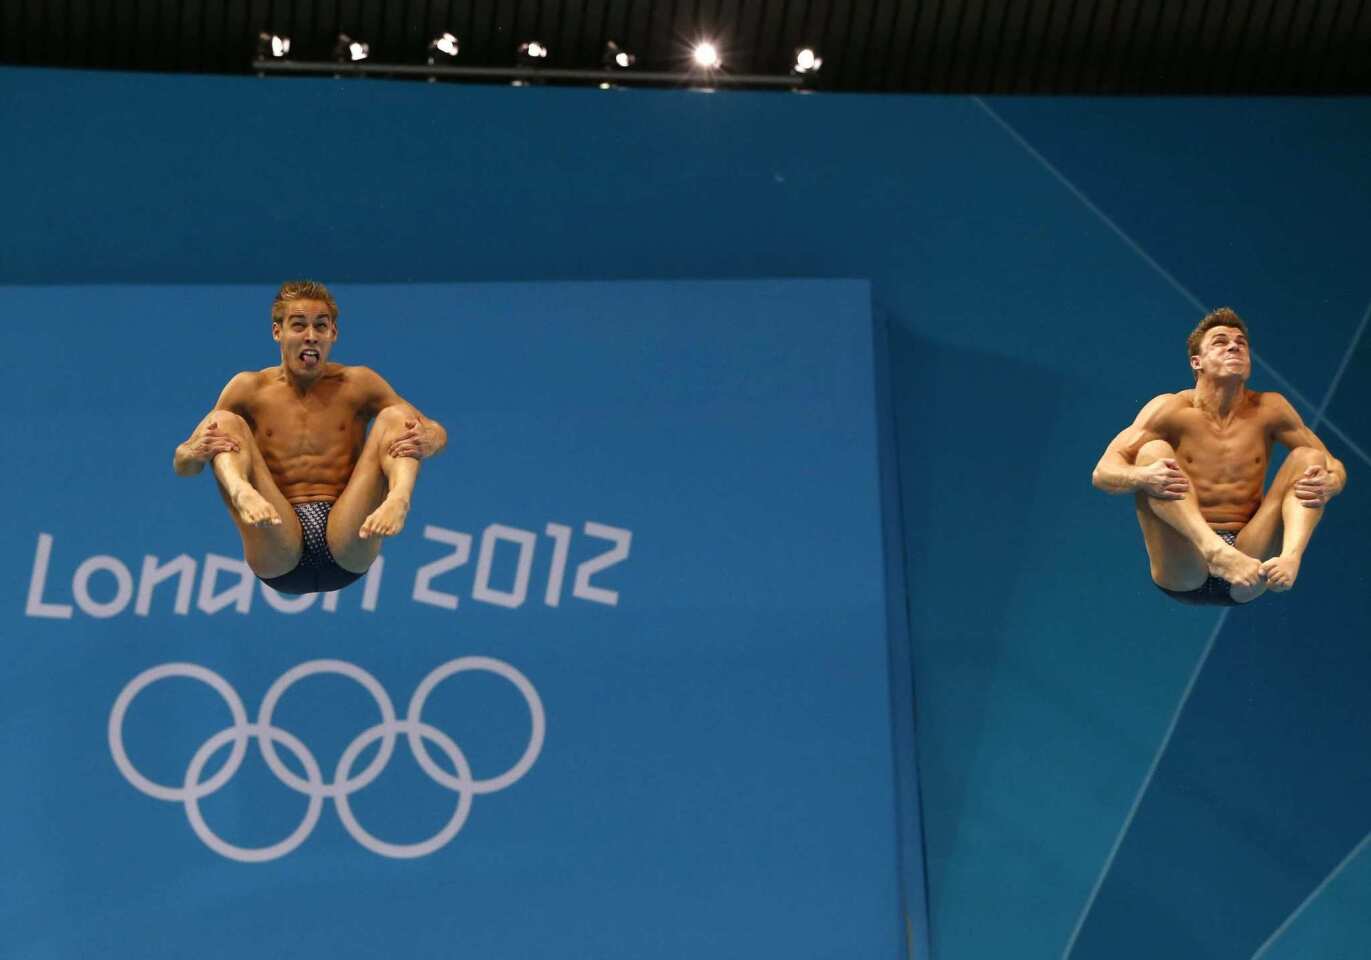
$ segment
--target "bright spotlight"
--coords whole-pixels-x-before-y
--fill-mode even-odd
[[[449,32],[445,32],[429,43],[429,64],[433,64],[439,55],[450,59],[457,58],[459,51],[459,42],[457,37]]]
[[[701,42],[694,47],[693,54],[694,63],[699,67],[709,70],[718,69],[722,63],[717,47],[712,42]]]
[[[812,48],[802,48],[796,52],[793,72],[800,74],[816,73],[822,66],[822,59],[818,57]]]
[[[290,38],[283,36],[263,32],[259,34],[257,53],[259,59],[265,59],[269,56],[276,59],[284,58],[289,52],[291,45]]]
[[[549,54],[549,47],[538,41],[531,41],[521,45],[518,52],[523,56],[531,60],[535,60],[546,59]]]
[[[369,55],[369,44],[352,40],[348,35],[339,33],[334,50],[334,59],[339,62],[344,62],[348,61],[357,62],[367,59]]]
[[[602,65],[606,70],[619,69],[627,69],[633,66],[636,61],[636,56],[622,49],[613,41],[607,41],[602,59]]]

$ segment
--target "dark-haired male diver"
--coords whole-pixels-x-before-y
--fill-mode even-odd
[[[1347,472],[1281,394],[1247,390],[1250,359],[1246,325],[1231,309],[1221,308],[1208,314],[1188,337],[1187,349],[1196,380],[1194,388],[1156,397],[1144,406],[1134,422],[1111,441],[1092,474],[1095,487],[1110,493],[1133,493],[1155,584],[1171,597],[1186,603],[1227,605],[1248,602],[1268,589],[1279,592],[1293,588],[1304,551],[1329,499],[1344,489]],[[1285,445],[1290,451],[1264,496],[1263,485],[1274,441]]]
[[[437,454],[446,444],[446,431],[401,398],[381,376],[366,367],[328,363],[329,354],[338,337],[338,307],[324,285],[300,280],[282,285],[272,306],[272,336],[280,345],[280,365],[235,375],[189,439],[176,448],[173,466],[179,476],[195,475],[211,462],[222,496],[241,535],[246,563],[260,579],[281,593],[296,594],[340,589],[363,575],[379,553],[382,539],[403,529],[421,459]]]

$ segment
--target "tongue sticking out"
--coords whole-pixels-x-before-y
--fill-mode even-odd
[[[301,354],[301,360],[304,365],[309,366],[315,365],[318,361],[318,354],[312,351],[306,351]]]

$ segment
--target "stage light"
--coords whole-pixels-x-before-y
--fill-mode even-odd
[[[627,69],[633,66],[636,61],[636,56],[622,49],[613,41],[607,41],[602,59],[602,65],[606,70],[621,69]]]
[[[265,59],[269,57],[279,59],[285,57],[289,52],[291,45],[290,38],[278,35],[263,32],[259,34],[257,53],[258,59]]]
[[[549,54],[549,47],[538,41],[530,41],[519,46],[519,54],[531,61],[535,61],[547,58]]]
[[[822,66],[822,59],[818,57],[812,48],[803,48],[796,51],[793,73],[802,74],[816,73]]]
[[[701,42],[694,47],[693,54],[694,63],[698,66],[707,70],[718,69],[723,65],[717,48],[712,42]]]
[[[428,48],[428,63],[432,66],[439,58],[455,59],[459,53],[459,39],[450,32],[445,32],[429,43]]]
[[[334,49],[334,59],[339,62],[359,62],[367,59],[369,55],[369,44],[352,40],[348,35],[339,33]]]

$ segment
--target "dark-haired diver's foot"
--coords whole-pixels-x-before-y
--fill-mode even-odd
[[[1297,556],[1281,556],[1265,561],[1261,566],[1261,572],[1266,579],[1268,588],[1274,592],[1285,592],[1292,588],[1297,578],[1301,562],[1301,558]]]
[[[1213,549],[1205,558],[1209,573],[1213,576],[1221,578],[1235,586],[1251,588],[1261,584],[1262,563],[1220,540],[1220,546]]]

